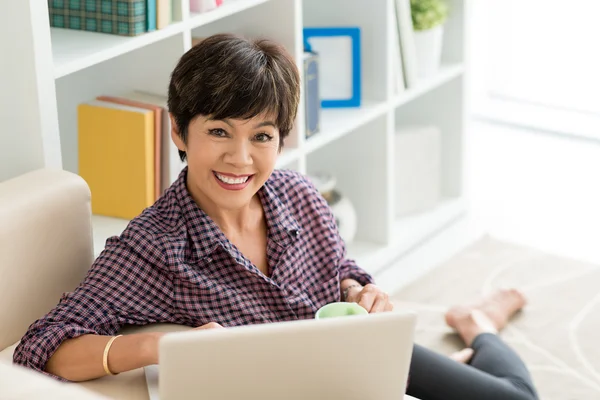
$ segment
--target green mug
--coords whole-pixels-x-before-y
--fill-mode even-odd
[[[320,308],[315,315],[315,319],[319,319],[359,315],[367,315],[368,311],[357,303],[345,302],[335,302],[326,305]]]

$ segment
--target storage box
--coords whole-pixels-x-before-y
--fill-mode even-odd
[[[148,30],[147,22],[147,0],[48,0],[49,18],[51,27],[81,30],[126,36],[134,36],[142,34]]]
[[[306,137],[308,138],[319,132],[320,128],[320,117],[321,109],[319,89],[319,58],[317,54],[313,52],[304,52],[304,82],[305,104],[305,113]]]
[[[441,196],[441,132],[436,126],[412,126],[398,129],[395,136],[395,182],[396,216],[401,217],[429,210],[436,206]]]

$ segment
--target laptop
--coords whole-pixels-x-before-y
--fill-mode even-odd
[[[402,400],[404,396],[413,347],[416,316],[413,312],[402,311],[336,318],[282,322],[212,330],[175,332],[164,336],[159,343],[160,366],[145,367],[150,400],[175,400],[196,399],[219,400],[293,400],[297,399],[326,400]]]

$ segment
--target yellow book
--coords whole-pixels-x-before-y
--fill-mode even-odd
[[[129,219],[136,217],[147,207],[152,205],[155,197],[154,170],[154,113],[150,110],[96,100],[78,105],[78,132],[79,174],[90,186],[92,210],[93,214]]]

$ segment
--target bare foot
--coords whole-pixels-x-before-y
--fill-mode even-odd
[[[453,353],[449,356],[449,357],[455,361],[465,364],[466,363],[471,359],[474,353],[474,350],[470,348],[465,348],[457,352]]]
[[[504,328],[508,322],[510,318],[527,303],[523,294],[517,290],[513,289],[506,290],[499,290],[484,298],[476,304],[464,306],[457,306],[453,307],[446,313],[445,318],[448,325],[456,330],[469,347],[473,340],[478,334],[486,332],[496,333]]]

